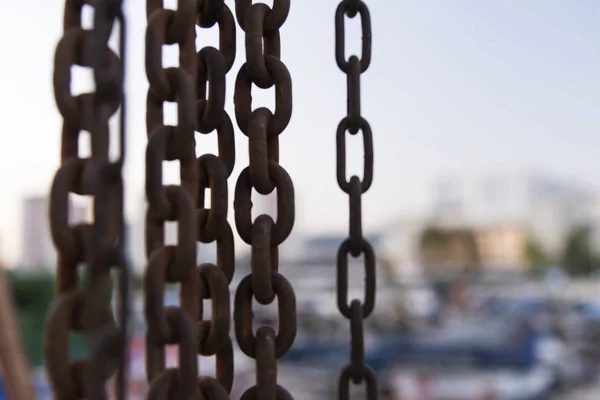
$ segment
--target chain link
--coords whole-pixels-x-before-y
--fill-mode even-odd
[[[47,318],[44,352],[47,372],[57,399],[107,399],[106,382],[117,370],[117,399],[124,399],[126,387],[127,351],[127,330],[129,275],[128,266],[124,256],[123,186],[122,174],[125,149],[125,112],[124,105],[125,25],[120,0],[94,1],[94,27],[90,30],[84,29],[81,24],[83,6],[91,2],[80,0],[66,0],[63,26],[64,33],[56,48],[54,70],[54,90],[57,106],[63,118],[61,146],[61,165],[54,178],[50,196],[49,217],[52,237],[58,253],[55,290],[56,296]],[[93,197],[94,203],[94,222],[69,226],[69,193]],[[71,68],[75,65],[92,68],[96,87],[95,92],[72,96],[71,91]],[[91,353],[88,359],[69,360],[69,336],[71,332],[87,333],[91,346]],[[109,158],[110,141],[109,120],[120,108],[119,155],[115,161]],[[78,139],[82,131],[90,132],[91,139],[91,158],[80,158]],[[119,271],[118,288],[118,310],[116,320],[112,311],[111,269]],[[119,27],[119,56],[107,45],[116,21]],[[83,287],[79,283],[78,266],[85,265]]]
[[[277,360],[285,354],[293,344],[296,334],[296,302],[293,288],[286,278],[278,272],[278,247],[290,234],[294,224],[294,189],[292,179],[279,163],[279,136],[286,128],[291,118],[292,108],[292,84],[289,72],[280,59],[280,35],[279,30],[287,18],[291,0],[275,0],[272,8],[262,3],[254,3],[250,0],[236,0],[235,5],[237,22],[245,33],[246,62],[241,67],[236,78],[234,100],[236,118],[239,129],[248,137],[250,164],[241,172],[236,184],[234,202],[236,228],[241,238],[251,246],[251,273],[242,279],[236,291],[234,312],[235,332],[240,349],[248,356],[256,360],[256,384],[245,391],[241,398],[245,400],[256,399],[293,399],[287,390],[277,384]],[[262,305],[270,304],[277,298],[279,312],[278,333],[271,326],[261,326],[254,335],[252,301],[254,297]],[[277,221],[265,213],[252,221],[252,189],[265,196],[277,188]],[[252,83],[263,90],[275,86],[275,113],[263,107],[252,110]]]
[[[234,167],[235,151],[232,122],[224,108],[226,76],[235,59],[235,23],[232,13],[222,0],[179,0],[176,10],[164,9],[161,0],[147,0],[148,26],[146,40],[146,70],[150,86],[147,99],[147,120],[148,142],[146,157],[146,192],[148,203],[146,236],[148,263],[145,282],[147,333],[147,374],[150,385],[149,398],[188,398],[227,399],[233,383],[233,348],[229,334],[230,324],[229,284],[234,274],[234,257],[233,232],[227,220],[228,196],[227,180]],[[195,129],[204,134],[217,130],[220,156],[205,154],[196,159]],[[209,28],[217,24],[220,29],[220,49],[208,46],[196,51],[196,27]],[[181,185],[162,186],[162,162],[179,160]],[[196,267],[198,242],[217,243],[217,264],[203,263]],[[179,67],[162,68],[162,46],[176,43],[179,47]],[[216,357],[217,377],[198,377],[198,355]],[[181,307],[163,307],[166,283],[180,283]],[[163,106],[165,102],[177,102],[178,122],[175,127],[163,124]],[[165,345],[177,344],[179,348],[179,368],[165,369]],[[178,243],[173,246],[164,244],[165,221],[176,221],[178,225]],[[203,299],[210,299],[212,306],[211,320],[203,320]],[[205,207],[205,189],[211,190],[211,209]]]
[[[338,398],[342,400],[349,399],[350,380],[355,384],[366,383],[366,399],[373,400],[378,398],[378,392],[375,374],[364,361],[364,331],[363,322],[374,310],[376,286],[375,253],[370,243],[363,237],[361,197],[370,187],[373,179],[373,148],[371,128],[367,120],[361,116],[360,76],[369,66],[371,58],[371,24],[369,10],[362,0],[344,0],[338,5],[335,16],[335,56],[338,67],[347,75],[348,98],[347,103],[347,116],[341,120],[338,126],[336,136],[337,169],[336,173],[339,186],[349,197],[349,236],[340,246],[337,257],[337,302],[340,313],[350,321],[351,354],[350,363],[343,369],[339,379]],[[363,136],[364,158],[363,181],[356,175],[346,180],[346,131],[353,135],[361,131]],[[365,301],[354,299],[348,304],[348,256],[355,258],[364,255],[365,281]],[[345,32],[344,17],[353,18],[360,15],[362,31],[362,59],[354,55],[345,60]]]

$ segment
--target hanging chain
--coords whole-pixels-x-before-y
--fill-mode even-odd
[[[124,245],[123,194],[122,168],[124,159],[125,118],[123,86],[125,38],[125,29],[120,0],[94,1],[94,28],[88,31],[81,26],[82,11],[86,1],[66,0],[64,16],[64,33],[56,49],[54,71],[54,89],[57,106],[63,118],[61,150],[61,166],[54,177],[50,198],[50,224],[52,236],[58,253],[56,280],[56,299],[48,315],[45,336],[45,352],[46,368],[56,397],[64,400],[77,399],[108,399],[105,389],[106,380],[117,370],[117,397],[124,400],[126,379],[128,268],[123,252]],[[94,222],[69,226],[69,193],[94,197]],[[74,97],[71,93],[71,68],[75,65],[92,68],[97,89],[93,93],[85,93]],[[88,334],[92,351],[89,359],[69,360],[69,335],[72,331]],[[109,156],[109,120],[120,108],[119,156],[113,161]],[[89,131],[91,138],[91,158],[80,158],[78,141],[81,131]],[[118,284],[118,313],[116,321],[112,312],[112,292],[111,271],[112,267],[120,273]],[[120,58],[108,45],[114,24],[119,21]],[[79,286],[78,266],[84,264],[85,285]]]
[[[144,283],[145,305],[145,316],[147,324],[146,345],[146,372],[150,386],[148,398],[192,399],[197,389],[197,331],[195,324],[199,314],[199,281],[196,269],[196,232],[194,218],[198,184],[195,154],[194,123],[196,62],[194,21],[196,16],[196,0],[179,0],[177,10],[164,9],[162,0],[147,0],[146,63],[146,72],[149,83],[146,120],[148,139],[146,155],[146,193],[148,204],[146,216],[146,251],[148,259]],[[162,161],[179,160],[181,185],[162,186]],[[179,48],[179,67],[162,68],[162,46],[176,43]],[[180,307],[164,307],[164,296],[167,283],[180,283]],[[179,368],[165,369],[165,347],[171,344],[179,345]],[[163,106],[165,102],[176,102],[178,115],[176,126],[163,125]],[[165,245],[164,240],[165,221],[177,221],[177,245]]]
[[[242,399],[280,400],[293,398],[288,391],[277,383],[277,360],[285,354],[293,344],[296,334],[296,303],[293,288],[286,278],[278,272],[278,246],[290,235],[294,222],[294,190],[291,178],[279,162],[279,148],[278,137],[288,125],[292,111],[292,86],[290,74],[280,59],[280,35],[279,30],[287,18],[291,0],[274,0],[273,9],[262,3],[252,4],[252,0],[236,0],[236,15],[238,23],[245,33],[246,61],[240,69],[236,80],[234,97],[235,111],[238,127],[249,139],[250,165],[241,172],[235,190],[234,206],[236,227],[241,238],[251,246],[251,274],[242,279],[236,291],[234,312],[235,332],[240,349],[248,356],[256,360],[256,383],[242,395]],[[272,303],[277,296],[279,313],[278,334],[271,326],[261,326],[254,335],[252,303],[253,297],[263,306]],[[267,195],[277,188],[277,221],[267,214],[260,215],[253,222],[251,194],[253,188],[260,194]],[[274,113],[263,107],[252,110],[252,83],[263,90],[275,86],[276,108]]]
[[[219,156],[208,154],[201,155],[197,160],[198,170],[198,194],[196,208],[198,231],[198,240],[203,243],[216,242],[217,254],[217,264],[203,263],[199,267],[201,299],[211,299],[211,321],[202,321],[202,307],[199,316],[199,354],[203,356],[216,356],[216,379],[205,377],[200,383],[206,385],[205,396],[210,399],[226,398],[232,387],[234,370],[233,349],[230,333],[231,322],[229,285],[233,277],[235,266],[234,242],[232,229],[227,220],[228,208],[228,179],[233,169],[235,161],[235,147],[233,126],[230,117],[224,108],[226,87],[226,75],[230,70],[235,60],[236,44],[236,29],[234,17],[228,6],[221,0],[205,0],[199,2],[197,24],[202,28],[209,28],[218,25],[220,39],[219,50],[211,46],[204,47],[197,53],[196,110],[196,130],[203,134],[216,130],[218,144]],[[224,389],[222,397],[211,395],[207,389],[220,383]],[[205,190],[210,188],[211,202],[211,209],[205,209]],[[207,84],[209,91],[207,97]]]
[[[371,185],[373,177],[373,152],[372,133],[369,123],[361,116],[360,103],[360,81],[361,73],[365,72],[369,66],[371,58],[371,24],[369,10],[362,0],[343,0],[337,8],[335,16],[335,56],[338,67],[347,75],[348,98],[347,103],[347,116],[339,123],[336,134],[337,172],[337,180],[341,189],[349,195],[349,236],[340,246],[337,257],[337,302],[340,313],[350,321],[351,347],[351,362],[343,370],[340,377],[338,395],[340,400],[348,400],[350,380],[356,385],[365,382],[367,398],[371,400],[376,399],[378,395],[375,373],[364,361],[364,335],[363,322],[373,311],[375,304],[376,279],[374,250],[369,242],[362,235],[362,218],[361,195],[367,191]],[[362,130],[364,151],[364,171],[362,183],[358,176],[354,175],[346,181],[346,131],[353,135],[357,133]],[[348,304],[348,256],[355,258],[364,255],[365,281],[365,295],[364,302],[355,298]],[[353,17],[360,14],[362,30],[362,58],[352,55],[347,61],[345,57],[345,33],[344,16]]]
[[[149,397],[227,399],[233,381],[233,352],[229,332],[229,285],[235,268],[232,230],[227,221],[227,181],[235,162],[232,122],[224,109],[225,77],[235,59],[235,25],[231,11],[221,0],[179,0],[177,10],[163,9],[162,0],[147,0],[146,72],[150,85],[147,98],[146,194],[148,199],[146,242],[145,312],[147,323],[147,377],[151,383]],[[50,200],[50,222],[53,240],[58,252],[56,298],[48,317],[45,347],[46,367],[57,399],[106,399],[105,382],[117,370],[117,397],[124,400],[126,375],[128,268],[123,255],[124,240],[122,168],[125,150],[125,120],[123,88],[125,29],[120,0],[95,1],[93,30],[84,30],[80,21],[85,0],[65,1],[64,34],[56,49],[54,80],[56,102],[63,118],[61,164],[53,182]],[[246,34],[246,60],[236,79],[234,100],[237,125],[249,139],[250,165],[240,173],[235,190],[235,219],[239,236],[252,247],[252,273],[241,280],[235,296],[235,332],[241,351],[256,360],[256,384],[243,394],[242,399],[291,399],[291,394],[277,383],[277,360],[287,352],[296,337],[296,304],[292,285],[278,271],[278,246],[290,235],[294,222],[294,192],[292,180],[279,163],[278,137],[291,121],[292,93],[290,73],[280,59],[280,29],[289,14],[290,0],[275,0],[273,8],[246,0],[236,0],[236,19]],[[337,181],[350,198],[350,235],[339,248],[337,265],[338,309],[351,323],[351,363],[341,372],[338,398],[348,400],[350,379],[356,384],[366,382],[368,399],[378,398],[375,374],[364,362],[363,320],[372,313],[375,302],[375,255],[372,247],[362,235],[361,196],[371,186],[373,174],[373,149],[371,128],[360,112],[360,75],[369,67],[371,54],[371,30],[369,10],[361,0],[342,0],[336,12],[336,62],[348,78],[348,114],[337,127]],[[345,131],[355,134],[362,130],[365,158],[363,182],[356,175],[346,181]],[[365,255],[366,285],[364,303],[357,299],[348,304],[348,256],[357,257]],[[351,17],[361,16],[363,35],[362,59],[344,56],[344,15]],[[94,197],[94,222],[69,226],[69,193]],[[253,334],[252,298],[266,306],[278,297],[279,330],[264,325]],[[73,96],[70,91],[72,65],[93,68],[97,91]],[[252,221],[252,188],[265,196],[277,188],[277,221],[265,214]],[[69,332],[87,333],[93,348],[89,359],[68,360]],[[195,53],[195,23],[204,28],[220,26],[220,50],[208,46]],[[218,132],[219,157],[207,153],[196,159],[194,127],[201,133]],[[275,86],[276,112],[263,107],[252,111],[251,84],[263,89]],[[119,156],[113,161],[109,155],[109,120],[121,106]],[[217,244],[217,265],[205,263],[196,268],[197,241]],[[179,160],[181,185],[162,186],[162,162]],[[197,354],[217,357],[217,378],[198,377]],[[179,45],[179,67],[162,68],[162,45]],[[181,307],[163,307],[166,284],[180,283]],[[118,314],[116,320],[111,310],[111,268],[121,273],[118,282]],[[165,102],[177,102],[178,118],[176,127],[163,124],[163,106]],[[79,158],[78,138],[82,130],[91,133],[92,157]],[[179,346],[179,367],[165,369],[165,346],[172,344]],[[170,246],[164,243],[165,222],[178,222],[178,243]],[[120,57],[109,48],[108,41],[116,21],[120,26]],[[211,320],[203,320],[202,299],[212,299]],[[86,264],[84,287],[79,286],[78,265]],[[205,208],[205,189],[211,189],[211,209]]]
[[[233,64],[235,55],[235,23],[232,13],[222,0],[179,0],[177,10],[164,9],[161,0],[147,0],[146,72],[150,85],[147,98],[147,121],[148,143],[146,157],[146,193],[148,201],[146,239],[148,262],[145,281],[145,311],[148,328],[146,341],[147,377],[151,383],[149,399],[168,393],[169,399],[190,398],[201,395],[209,399],[227,399],[233,383],[233,348],[229,335],[230,325],[229,284],[234,274],[234,258],[233,233],[227,221],[228,192],[227,181],[235,163],[235,152],[232,123],[224,108],[226,74]],[[195,142],[195,128],[202,133],[218,132],[219,156],[206,154],[196,159]],[[205,29],[218,24],[220,32],[220,50],[207,46],[195,54],[196,24]],[[217,265],[205,263],[196,268],[197,241],[205,243],[217,242]],[[162,186],[162,162],[179,160],[181,185]],[[217,378],[198,376],[198,355],[208,356],[217,355]],[[162,68],[162,46],[176,44],[179,48],[179,67]],[[166,283],[180,283],[180,307],[163,308]],[[178,117],[177,126],[163,125],[163,106],[164,102],[177,102]],[[179,348],[179,368],[165,369],[165,346],[176,343]],[[164,244],[165,221],[176,221],[178,226],[177,245]],[[202,299],[212,299],[211,320],[203,320]],[[205,209],[205,189],[211,189],[211,209]]]

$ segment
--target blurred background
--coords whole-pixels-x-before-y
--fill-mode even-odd
[[[362,79],[362,114],[371,124],[374,136],[375,180],[363,199],[363,229],[377,251],[378,288],[376,310],[366,323],[366,358],[378,375],[382,398],[424,400],[484,400],[598,399],[600,392],[600,174],[597,163],[600,144],[600,51],[600,2],[592,1],[533,0],[525,2],[368,0],[373,26],[373,61]],[[294,111],[290,125],[280,139],[280,161],[292,177],[296,191],[296,223],[291,237],[280,247],[280,269],[295,286],[300,330],[293,349],[280,361],[279,380],[298,399],[336,399],[338,373],[349,357],[349,323],[337,312],[335,292],[335,259],[338,247],[347,235],[348,201],[335,180],[335,130],[346,111],[346,79],[334,60],[334,14],[338,1],[296,0],[281,31],[282,58],[293,78]],[[52,298],[56,254],[49,233],[47,216],[49,187],[59,164],[61,119],[53,98],[52,75],[55,46],[62,34],[63,0],[0,1],[4,61],[0,65],[2,123],[4,131],[0,153],[0,263],[8,272],[23,338],[40,400],[52,398],[43,370],[42,335],[45,316]],[[148,86],[144,70],[145,1],[132,0],[124,2],[129,22],[127,88],[129,112],[126,163],[127,252],[134,272],[135,333],[132,342],[130,399],[144,399],[144,323],[142,313],[141,280],[144,268],[144,211],[145,99]],[[254,380],[253,361],[236,350],[236,374],[232,398],[237,398]],[[240,171],[248,165],[247,138],[236,129],[236,166],[230,180],[230,222],[233,226],[233,186]],[[230,291],[249,271],[249,247],[236,236],[236,273]],[[244,60],[242,31],[237,27],[238,54],[228,80],[226,109],[232,114],[234,78]],[[348,137],[348,173],[362,174],[361,137]],[[94,90],[92,74],[88,69],[73,67],[73,94]],[[84,197],[72,197],[71,222],[90,220],[91,202]],[[360,23],[346,19],[347,54],[360,52]],[[276,215],[276,195],[262,196],[254,193],[255,215],[260,211]],[[255,106],[274,108],[274,89],[253,92]],[[198,135],[197,151],[217,153],[215,135]],[[351,266],[352,290],[363,293],[360,260]],[[217,30],[199,30],[198,43],[217,46]],[[198,261],[215,262],[215,247],[200,244]],[[164,163],[165,182],[178,183],[178,164]],[[164,66],[177,65],[177,49],[166,47],[163,58]],[[73,355],[87,352],[81,337],[73,337]],[[263,308],[256,312],[265,320],[277,319],[275,309]],[[214,361],[202,359],[202,374],[213,374]],[[175,242],[175,223],[167,228],[167,241]],[[175,110],[166,110],[165,121],[176,121]],[[168,294],[166,302],[178,302],[176,290]],[[178,360],[173,347],[168,364]],[[176,8],[176,1],[165,1],[165,6]],[[85,135],[80,145],[89,152]],[[91,25],[92,9],[84,18]]]

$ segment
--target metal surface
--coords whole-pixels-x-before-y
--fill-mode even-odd
[[[148,203],[146,222],[146,249],[148,260],[145,279],[145,313],[148,326],[146,342],[147,377],[150,384],[149,399],[175,399],[188,398],[227,399],[233,380],[233,350],[230,338],[230,306],[228,285],[234,273],[234,251],[232,230],[227,221],[228,195],[227,179],[234,167],[235,153],[232,122],[224,109],[226,74],[232,66],[235,55],[235,24],[232,13],[222,0],[179,0],[177,10],[165,9],[161,0],[147,0],[146,70],[149,86],[147,101],[147,123],[148,143],[146,155],[146,192]],[[218,24],[220,32],[220,49],[205,47],[196,52],[196,25],[206,29]],[[195,130],[205,134],[214,131],[218,135],[219,155],[205,154],[196,158]],[[175,160],[180,162],[180,185],[162,186],[162,162]],[[217,242],[217,263],[197,263],[197,242],[208,243]],[[217,377],[200,377],[197,360],[199,356],[217,356]],[[179,46],[179,67],[162,68],[162,45],[175,44]],[[165,285],[179,283],[181,307],[164,308]],[[163,124],[163,106],[164,102],[176,102],[178,112],[177,126]],[[179,346],[179,367],[165,369],[165,346],[173,344]],[[163,239],[166,221],[176,221],[178,226],[177,245],[166,245]],[[203,299],[210,299],[212,306],[211,320],[203,320]],[[205,208],[205,189],[211,190],[211,208]]]
[[[294,190],[291,178],[279,162],[279,136],[285,129],[290,121],[292,109],[292,85],[290,75],[285,65],[280,59],[280,29],[287,18],[291,0],[274,0],[272,8],[262,3],[254,3],[250,0],[236,0],[236,15],[238,23],[245,33],[245,43],[246,61],[240,69],[236,79],[234,96],[235,112],[238,128],[248,137],[250,165],[241,172],[235,188],[234,206],[236,227],[241,238],[251,246],[251,274],[242,279],[236,291],[234,317],[236,337],[240,348],[246,355],[256,360],[256,384],[246,390],[241,399],[292,399],[288,391],[277,383],[277,360],[284,355],[293,344],[296,334],[296,304],[294,291],[286,278],[278,272],[278,246],[290,235],[294,222]],[[274,303],[276,297],[278,304],[278,333],[270,326],[262,326],[254,333],[253,322],[252,299],[263,305]],[[253,189],[264,196],[277,190],[277,220],[266,214],[260,215],[253,222],[251,194]],[[261,89],[275,88],[275,113],[264,107],[252,111],[252,83]]]
[[[116,372],[117,398],[124,399],[126,376],[128,267],[123,255],[124,241],[122,165],[125,151],[124,130],[123,85],[125,29],[120,0],[94,1],[94,28],[88,31],[82,27],[82,11],[86,1],[67,0],[64,11],[64,34],[56,48],[54,71],[54,89],[57,106],[63,118],[61,150],[61,166],[54,177],[50,198],[50,222],[52,237],[58,253],[56,285],[56,298],[47,318],[44,352],[47,371],[56,399],[107,399],[106,382]],[[93,223],[80,223],[71,227],[69,219],[69,195],[74,193],[83,196],[91,196],[94,202]],[[96,91],[75,96],[71,94],[71,68],[75,64],[93,69]],[[81,360],[69,360],[69,335],[73,332],[86,333],[91,346],[89,358]],[[91,139],[91,157],[80,159],[78,140],[82,131],[89,132]],[[109,121],[116,113],[121,106],[118,143],[110,143]],[[118,310],[116,319],[112,311],[112,283],[111,274],[112,269],[118,271]],[[119,30],[119,56],[109,47],[108,42],[117,21]],[[83,265],[83,283],[79,277],[78,268]],[[114,156],[110,148],[118,148],[118,155]]]
[[[347,103],[347,116],[340,121],[336,134],[337,148],[337,180],[341,189],[349,195],[349,236],[339,247],[337,258],[337,302],[340,313],[350,321],[351,358],[350,363],[342,371],[339,381],[338,398],[342,400],[348,400],[350,391],[350,383],[366,385],[366,397],[371,400],[378,398],[376,377],[372,369],[364,362],[364,335],[363,322],[373,311],[375,304],[376,278],[376,263],[374,250],[368,241],[362,236],[362,220],[361,197],[370,187],[373,179],[373,148],[371,127],[361,114],[360,79],[369,66],[371,58],[371,24],[369,11],[365,3],[359,0],[344,0],[338,5],[335,16],[335,56],[338,67],[347,75],[348,98]],[[358,176],[354,175],[347,181],[346,174],[346,131],[353,135],[361,131],[363,136],[364,158],[364,170],[362,182]],[[355,299],[348,302],[348,257],[356,258],[363,255],[365,274],[365,296],[363,300]],[[354,55],[345,60],[345,32],[344,17],[354,18],[360,16],[362,31],[362,52],[361,59]]]

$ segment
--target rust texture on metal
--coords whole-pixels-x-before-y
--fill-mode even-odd
[[[349,195],[349,237],[340,245],[337,256],[337,302],[340,313],[350,321],[350,339],[351,353],[350,362],[343,370],[339,378],[338,399],[343,400],[349,399],[350,383],[366,385],[366,397],[370,400],[376,399],[378,395],[376,378],[374,373],[364,360],[364,335],[363,322],[373,311],[375,304],[376,278],[376,262],[374,250],[369,242],[363,237],[361,197],[370,187],[373,179],[373,148],[372,133],[369,123],[361,114],[360,75],[368,69],[371,59],[371,23],[369,9],[362,0],[342,0],[338,6],[335,15],[335,58],[338,66],[347,76],[347,116],[340,121],[336,132],[337,180],[340,188]],[[364,169],[362,182],[358,176],[354,175],[348,180],[346,176],[346,130],[352,135],[362,132],[364,153]],[[355,299],[348,301],[348,257],[357,258],[362,255],[365,272],[365,296],[363,300]],[[345,59],[345,16],[352,18],[359,16],[361,21],[362,35],[362,54],[360,60],[355,54]]]
[[[185,399],[190,398],[227,399],[233,383],[233,349],[230,337],[230,307],[229,286],[235,270],[233,232],[227,220],[228,208],[228,179],[234,167],[235,149],[232,122],[224,108],[226,76],[235,59],[235,22],[232,12],[222,0],[179,0],[176,10],[164,8],[162,0],[147,0],[146,72],[149,83],[146,118],[148,141],[146,156],[146,193],[148,204],[146,219],[146,252],[148,260],[144,282],[146,329],[146,370],[150,388],[148,398]],[[206,154],[196,157],[196,131],[205,134],[217,134],[219,155]],[[219,49],[209,46],[196,50],[196,28],[210,28],[217,25],[220,35]],[[180,185],[163,185],[162,162],[177,160],[180,166]],[[197,251],[198,243],[217,243],[217,263],[198,262]],[[164,45],[177,45],[179,49],[179,66],[167,68],[162,67],[162,50]],[[166,284],[179,283],[181,307],[163,307]],[[216,356],[217,377],[202,376],[198,366],[198,356]],[[167,345],[177,345],[179,349],[179,365],[175,368],[165,368],[165,349]],[[164,125],[163,106],[167,102],[177,103],[177,125]],[[177,245],[165,245],[164,231],[167,221],[177,221]],[[204,320],[203,299],[211,299],[210,319]],[[210,188],[210,208],[205,207],[205,191]]]
[[[288,173],[279,163],[279,136],[286,128],[291,118],[292,108],[292,82],[287,68],[280,58],[280,29],[288,17],[291,0],[274,0],[272,8],[263,3],[254,3],[250,0],[235,0],[236,20],[245,34],[246,61],[239,70],[235,83],[234,96],[235,115],[238,126],[249,142],[249,166],[242,171],[237,181],[234,196],[234,209],[236,228],[243,241],[251,246],[251,273],[242,279],[236,291],[234,311],[235,334],[240,348],[244,354],[254,359],[256,364],[256,383],[244,392],[241,399],[291,399],[289,392],[277,383],[277,360],[285,354],[293,344],[296,334],[296,303],[294,291],[290,283],[278,270],[278,246],[291,234],[295,216],[293,183]],[[263,305],[271,304],[277,299],[278,307],[278,333],[270,326],[261,326],[254,334],[252,299]],[[265,196],[277,189],[277,221],[265,213],[252,220],[252,189]],[[252,84],[261,89],[275,88],[275,112],[263,107],[252,110]]]
[[[116,377],[116,398],[124,400],[126,381],[127,357],[127,305],[129,282],[128,266],[124,256],[123,186],[122,171],[125,149],[124,71],[125,53],[125,23],[120,0],[91,1],[67,0],[64,5],[63,35],[56,48],[53,80],[56,103],[63,118],[61,146],[61,165],[53,180],[50,197],[49,216],[52,237],[58,254],[56,278],[55,299],[47,317],[44,351],[46,368],[55,398],[63,400],[80,399],[107,399],[106,384],[108,379]],[[69,224],[70,194],[92,197],[93,201],[93,223]],[[75,65],[92,68],[96,91],[75,96],[71,92],[71,68]],[[74,332],[87,334],[91,350],[87,359],[69,360],[69,335]],[[91,139],[91,157],[82,158],[79,154],[79,138],[82,131],[88,131]],[[110,143],[109,121],[121,108],[118,143]],[[84,6],[94,6],[93,28],[88,30],[81,25]],[[109,46],[109,40],[117,26],[119,38],[118,53]],[[113,311],[113,289],[112,270],[118,273],[116,296],[116,317]],[[110,148],[118,148],[118,156],[111,155]],[[81,265],[83,279],[79,278]]]

